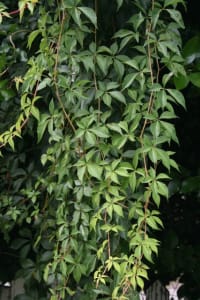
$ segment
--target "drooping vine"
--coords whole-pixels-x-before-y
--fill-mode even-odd
[[[185,107],[183,95],[173,87],[172,77],[185,72],[182,66],[180,29],[184,27],[180,13],[177,6],[182,0],[112,1],[112,14],[118,14],[120,20],[126,17],[126,23],[118,21],[111,29],[112,39],[109,32],[102,32],[105,20],[101,10],[105,8],[106,3],[98,1],[68,0],[54,1],[48,0],[43,3],[35,1],[19,1],[19,8],[21,19],[26,18],[25,10],[26,6],[38,19],[34,28],[27,36],[28,51],[25,71],[15,78],[19,113],[17,122],[0,135],[0,148],[6,148],[8,143],[14,151],[14,145],[19,149],[20,141],[15,142],[16,135],[24,140],[31,134],[39,147],[35,154],[40,163],[32,163],[37,176],[31,178],[30,183],[20,182],[16,197],[14,188],[2,191],[2,211],[1,220],[4,230],[9,232],[16,225],[29,228],[32,236],[30,241],[19,232],[20,246],[14,246],[21,251],[22,274],[27,282],[34,280],[41,283],[51,300],[66,299],[129,299],[137,289],[144,289],[144,280],[148,278],[148,269],[158,251],[159,241],[153,237],[153,231],[161,229],[163,225],[159,215],[159,205],[168,195],[167,182],[171,168],[178,168],[169,147],[171,141],[177,142],[176,132],[172,121],[175,116],[174,105],[179,104]],[[9,229],[5,225],[8,219],[13,222]],[[2,16],[8,16],[3,10]],[[28,244],[28,250],[23,250]],[[28,127],[30,121],[32,126]]]

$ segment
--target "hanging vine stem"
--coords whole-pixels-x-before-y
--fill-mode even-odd
[[[97,92],[98,88],[96,74],[96,66],[95,68],[96,62],[96,55],[94,58],[94,70],[93,74],[94,82],[95,91]],[[100,117],[101,105],[101,100],[99,96],[97,100],[98,102],[98,122],[100,121]],[[95,0],[94,5],[94,7],[97,19],[98,19],[98,0]],[[97,27],[95,27],[94,30],[94,40],[96,48],[97,48]]]
[[[148,62],[150,74],[151,83],[153,86],[154,82],[154,78],[152,64],[152,54],[150,44],[150,40],[149,36],[152,29],[152,18],[151,18],[147,27],[147,52]],[[140,140],[142,148],[144,148],[143,140],[144,132],[148,123],[148,119],[145,119],[143,125],[140,135]],[[147,113],[150,113],[153,105],[154,99],[154,92],[152,91],[151,90],[149,98],[149,102],[148,106]],[[146,177],[149,173],[148,171],[146,155],[145,156],[144,150],[142,154],[143,156],[143,160]],[[145,202],[144,207],[145,211],[145,215],[148,208],[150,198],[149,200],[149,197],[151,196],[148,196]],[[154,7],[154,0],[152,0],[152,4],[151,8],[153,11]],[[156,63],[158,67],[158,62],[156,59]],[[156,81],[158,78],[158,74],[156,77]],[[159,71],[159,70],[160,69],[156,70]]]
[[[54,72],[53,79],[55,87],[55,91],[57,99],[62,109],[64,115],[69,124],[75,134],[76,130],[76,129],[69,115],[66,111],[60,95],[60,94],[57,82],[57,68],[58,66],[60,49],[62,36],[63,32],[64,25],[66,17],[66,14],[63,10],[61,20],[60,30],[58,38],[58,41],[56,47],[55,63],[54,68]]]

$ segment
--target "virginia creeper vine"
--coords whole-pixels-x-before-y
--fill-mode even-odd
[[[143,289],[145,281],[148,277],[148,269],[158,251],[159,242],[153,236],[154,230],[160,230],[163,225],[159,215],[159,203],[168,197],[167,182],[171,168],[177,168],[177,164],[172,158],[173,154],[170,150],[170,141],[177,141],[174,125],[169,121],[176,117],[173,109],[175,104],[185,105],[183,95],[173,87],[172,76],[185,72],[182,66],[180,29],[184,27],[177,5],[184,1],[178,0],[125,1],[119,0],[113,1],[108,9],[113,15],[118,14],[115,26],[107,31],[101,31],[106,25],[106,20],[102,12],[108,2],[76,0],[48,1],[43,2],[19,0],[19,10],[21,21],[26,20],[25,7],[32,13],[34,28],[29,34],[25,32],[26,46],[21,50],[26,51],[25,68],[13,79],[16,83],[16,96],[19,114],[16,123],[0,135],[0,148],[3,148],[3,154],[7,156],[8,144],[14,152],[26,147],[26,143],[37,143],[37,149],[32,153],[34,160],[27,156],[25,160],[30,161],[29,182],[23,181],[23,172],[18,170],[14,176],[22,176],[17,184],[13,183],[13,189],[3,190],[1,223],[3,230],[8,233],[17,225],[28,228],[30,237],[19,231],[20,246],[15,246],[21,253],[22,275],[31,286],[31,279],[39,283],[38,298],[47,297],[52,300],[65,299],[108,299],[119,300],[132,299],[134,294],[137,300],[137,290]],[[9,14],[17,18],[18,9]],[[16,162],[20,170],[24,160]],[[1,16],[7,17],[5,6]],[[19,44],[14,44],[16,49],[21,48]],[[10,219],[10,228],[5,224]],[[15,137],[21,137],[23,141],[16,140]],[[28,247],[24,250],[29,237]],[[119,28],[115,33],[112,28]],[[7,76],[3,71],[0,76]]]

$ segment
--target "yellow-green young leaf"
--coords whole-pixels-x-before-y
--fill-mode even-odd
[[[152,192],[152,196],[154,201],[158,208],[160,204],[160,197],[157,191],[157,186],[156,188],[154,188]],[[153,186],[155,187],[155,185]]]
[[[94,229],[92,230],[96,231],[96,226],[98,219],[97,217],[92,217],[92,219],[90,221],[90,229]]]
[[[141,277],[137,276],[136,275],[136,280],[137,284],[141,289],[142,291],[144,288],[144,281]]]
[[[113,262],[113,266],[115,270],[119,273],[121,272],[121,269],[119,263],[115,262]]]
[[[75,264],[75,262],[73,258],[70,254],[68,254],[64,256],[64,260],[68,263],[73,264]]]
[[[87,166],[88,173],[93,177],[97,178],[97,179],[101,180],[102,171],[103,171],[102,167],[101,167],[96,164],[92,163],[88,163]]]
[[[39,123],[38,124],[37,131],[38,143],[40,142],[44,134],[50,119],[49,120],[49,115],[45,114],[43,114],[40,119]]]
[[[152,218],[151,216],[147,218],[146,221],[147,225],[149,225],[149,227],[154,228],[152,229],[158,230],[159,228],[153,217]]]
[[[66,276],[67,274],[67,266],[65,261],[61,260],[60,265],[60,269],[63,276]]]
[[[30,49],[32,45],[32,44],[35,39],[41,32],[41,30],[39,29],[32,31],[29,36],[28,39],[28,48]]]
[[[74,291],[68,287],[66,287],[67,293],[71,296],[72,296],[77,292],[75,291]]]
[[[137,275],[146,279],[148,279],[148,277],[147,270],[143,268],[139,268],[137,271]]]
[[[84,175],[86,170],[86,166],[82,166],[84,167],[78,167],[77,171],[77,175],[81,183],[82,182],[83,182]]]
[[[14,152],[15,147],[12,135],[8,138],[8,143]]]
[[[112,294],[112,299],[116,299],[116,298],[118,294],[118,292],[120,288],[119,286],[116,286],[113,291]]]
[[[129,177],[129,173],[128,172],[125,168],[121,167],[117,169],[116,168],[115,173],[118,175],[124,177]]]
[[[40,117],[40,112],[38,108],[34,106],[32,106],[31,109],[30,113],[39,121]]]
[[[132,172],[129,176],[129,184],[132,191],[133,193],[135,191],[136,187],[136,176],[135,172]]]
[[[45,279],[43,280],[47,282],[48,281],[49,271],[50,265],[48,265],[50,264],[46,265],[44,272],[43,278]]]
[[[152,258],[152,251],[149,246],[144,245],[142,250],[143,250],[144,257],[148,260],[146,261],[148,261],[152,263],[153,263]]]
[[[137,285],[135,275],[132,275],[130,279],[131,284],[134,290],[136,290]]]
[[[157,181],[157,185],[158,193],[166,197],[167,199],[168,197],[168,189],[167,185],[161,182]]]
[[[134,256],[138,259],[141,259],[142,255],[142,248],[140,245],[136,247],[134,252]]]
[[[115,211],[117,215],[123,217],[124,216],[123,211],[121,206],[119,205],[114,204],[113,206],[113,210]]]
[[[156,148],[152,147],[151,151],[147,154],[149,154],[149,157],[153,163],[157,163],[158,159],[157,150]]]
[[[21,21],[24,14],[25,9],[27,4],[26,1],[22,0],[18,2],[18,5],[20,13],[20,21]]]

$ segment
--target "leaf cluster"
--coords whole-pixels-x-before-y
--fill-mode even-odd
[[[24,35],[25,46],[19,44],[20,62],[24,62],[24,68],[14,76],[6,71],[2,73],[0,100],[0,113],[6,120],[6,113],[10,109],[8,121],[9,125],[1,124],[0,146],[3,155],[1,175],[2,181],[0,225],[5,236],[9,241],[9,234],[13,229],[17,238],[9,245],[18,251],[21,268],[17,276],[24,276],[27,287],[34,286],[27,294],[32,300],[37,292],[37,299],[41,299],[48,289],[48,299],[133,299],[136,289],[144,289],[144,282],[148,277],[148,269],[158,251],[159,241],[152,237],[152,231],[161,229],[163,225],[159,215],[159,202],[168,197],[167,182],[171,168],[178,168],[169,147],[172,140],[178,142],[174,126],[170,120],[175,119],[174,105],[186,106],[183,95],[171,85],[170,79],[185,72],[182,62],[180,29],[184,27],[181,15],[176,8],[180,0],[150,1],[136,0],[128,4],[124,1],[114,1],[112,14],[131,7],[133,14],[125,23],[118,22],[111,40],[100,30],[103,18],[98,15],[98,0],[94,6],[79,0],[64,0],[57,3],[49,0],[42,4],[35,1],[19,1],[20,20],[26,23],[29,19],[26,14],[27,7],[32,15],[32,30]],[[14,62],[8,62],[1,49],[1,68],[10,70]],[[16,52],[16,47],[12,38],[8,48]],[[9,91],[8,86],[14,81],[15,85]],[[7,27],[5,34],[11,29]],[[6,44],[7,35],[3,40]]]

